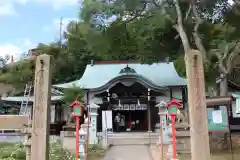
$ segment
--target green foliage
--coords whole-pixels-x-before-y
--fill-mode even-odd
[[[14,160],[14,159],[18,160],[25,159],[25,155],[24,146],[21,144],[11,144],[3,143],[5,144],[0,144],[1,147],[0,152],[1,150],[0,155],[0,159],[10,159],[8,160],[12,159]]]
[[[39,44],[38,49],[39,54],[41,54],[45,53],[51,55],[53,60],[52,63],[53,74],[52,75],[52,82],[53,84],[62,83],[69,81],[75,80],[81,77],[83,72],[84,72],[86,65],[90,60],[94,58],[93,56],[87,54],[86,55],[84,51],[82,52],[70,52],[67,48],[61,47],[56,43],[55,43],[47,45],[45,44]],[[19,89],[23,89],[26,83],[34,81],[33,80],[35,71],[34,69],[34,65],[35,67],[34,61],[28,60],[23,60],[10,65],[9,65],[3,68],[4,69],[0,74],[0,82],[13,85],[16,89],[21,88]]]
[[[0,81],[4,83],[11,84],[15,84],[15,88],[20,88],[26,84],[26,82],[32,81],[33,79],[33,74],[34,70],[32,70],[32,65],[33,65],[31,61],[27,61],[23,60],[16,63],[17,64],[11,65],[11,64],[5,68],[5,71],[0,74]]]
[[[61,46],[59,42],[48,44],[39,44],[38,48],[38,54],[46,53],[53,56],[53,84],[59,83],[63,83],[78,79],[82,76],[87,63],[91,60],[123,60],[136,61],[144,63],[150,63],[162,61],[168,57],[173,60],[178,72],[181,76],[185,76],[185,68],[183,52],[183,47],[177,31],[174,28],[177,18],[175,8],[172,1],[168,1],[163,7],[159,7],[159,1],[131,0],[114,0],[106,1],[84,0],[79,15],[80,21],[70,21],[64,34],[64,42]],[[207,81],[211,82],[215,81],[217,71],[216,64],[219,60],[216,53],[223,55],[226,45],[230,45],[234,48],[240,35],[239,29],[240,24],[237,20],[239,17],[239,6],[235,5],[231,7],[228,4],[228,0],[213,0],[209,1],[197,1],[197,7],[201,17],[204,21],[200,26],[199,31],[202,42],[207,52],[207,58],[210,63],[205,65],[205,73]],[[17,65],[12,66],[14,67],[3,68],[0,74],[0,82],[8,83],[20,88],[26,83],[33,80],[33,75],[34,71],[32,71],[33,62],[26,61],[22,61]],[[183,24],[188,36],[192,48],[197,48],[193,38],[193,30],[195,22],[194,16],[191,11],[187,17],[189,6],[188,1],[180,1],[180,7],[185,18]],[[69,90],[64,92],[68,95],[64,102],[69,103],[75,99],[77,94]]]
[[[101,147],[101,146],[97,144],[92,144],[94,145],[89,145],[89,148],[88,149],[90,153],[99,152],[100,150],[100,152],[105,150]]]
[[[65,103],[70,105],[71,104],[72,104],[75,99],[82,100],[83,100],[84,92],[85,91],[81,88],[75,86],[73,87],[68,89],[64,89],[64,95],[63,100]]]
[[[26,155],[24,146],[22,145],[24,144],[5,143],[0,143],[0,159],[9,160],[25,160]],[[60,141],[55,141],[50,143],[49,159],[52,160],[68,160],[73,158],[74,156],[73,154],[66,150],[62,148],[61,143]],[[91,155],[95,155],[99,156],[103,154],[104,154],[105,150],[100,146],[95,144],[93,145],[89,145],[89,152]]]
[[[178,71],[179,76],[184,77],[186,77],[186,69],[185,64],[184,55],[179,56],[174,62],[174,65],[176,69],[177,73]]]
[[[9,160],[25,160],[26,154],[25,149],[23,145],[23,144],[5,143],[0,143],[0,159]],[[64,150],[61,146],[61,145],[60,141],[55,141],[51,143],[50,148],[50,152],[49,154],[50,160],[68,160],[74,156],[69,152],[70,151]]]

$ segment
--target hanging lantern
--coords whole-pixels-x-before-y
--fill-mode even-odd
[[[72,103],[71,107],[72,105],[73,111],[72,116],[80,116],[80,118],[83,114],[83,103],[79,102],[77,99]]]

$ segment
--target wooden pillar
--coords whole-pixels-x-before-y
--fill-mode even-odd
[[[26,135],[24,137],[24,143],[26,154],[26,160],[32,160],[30,159],[31,157],[31,145],[29,141],[30,140],[30,136],[27,132]]]
[[[32,112],[30,116],[29,114],[28,121],[28,123],[26,127],[27,128],[25,128],[23,133],[25,133],[24,139],[24,143],[26,154],[26,160],[31,160],[31,145],[30,141],[31,135],[33,133],[29,132],[28,133],[28,128],[31,132],[31,129],[32,125],[31,127],[32,120],[32,116],[31,118]]]
[[[151,126],[151,109],[150,96],[150,89],[148,89],[148,98],[147,107],[147,111],[148,117],[147,115],[148,119],[148,132],[151,132],[152,131]]]
[[[147,110],[148,124],[148,132],[152,131],[151,130],[151,111],[150,106],[151,108],[149,101],[147,104]]]
[[[184,106],[184,116],[187,123],[189,123],[189,120],[188,113],[189,115],[188,111],[188,107],[186,97],[186,88],[182,87],[181,89],[182,95],[182,102]]]
[[[89,128],[90,125],[91,115],[90,111],[91,112],[90,108],[89,99],[89,91],[87,91],[87,104],[85,106],[87,109],[87,116],[88,120],[87,123],[87,127],[86,142],[85,140],[86,146],[86,151],[85,149],[86,153],[85,152],[86,156],[86,160],[89,160],[89,155],[88,157],[89,151],[88,153],[89,143],[89,137],[90,139],[89,135],[90,131],[90,126]]]
[[[36,62],[35,74],[34,91],[34,95],[33,116],[33,125],[32,123],[33,130],[32,135],[31,156],[31,160],[49,160],[49,141],[50,119],[50,110],[51,88],[51,65],[50,56],[45,54],[37,57]]]
[[[169,89],[170,93],[170,101],[173,97],[173,95],[172,88]]]
[[[196,50],[190,50],[185,56],[187,74],[188,86],[188,101],[190,126],[191,146],[191,159],[194,160],[210,160],[209,134],[208,133],[208,121],[206,105],[205,86],[204,74],[203,61],[202,56],[200,52]]]

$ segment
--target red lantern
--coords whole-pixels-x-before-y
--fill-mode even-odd
[[[77,117],[78,116],[79,117],[83,116],[83,105],[84,107],[83,103],[80,102],[76,99],[71,105],[73,109],[73,111],[72,116]]]

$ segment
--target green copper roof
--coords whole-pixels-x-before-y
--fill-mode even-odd
[[[236,98],[240,98],[240,92],[234,92],[236,93],[232,93],[232,96]]]
[[[63,84],[55,85],[54,84],[55,87],[64,88],[70,88],[74,86],[79,87],[81,87],[85,89],[93,89],[101,87],[108,83],[115,78],[124,75],[135,75],[139,78],[143,79],[143,81],[149,80],[148,81],[149,83],[157,87],[178,86],[185,86],[186,84],[186,80],[178,75],[173,64],[174,63],[155,63],[150,65],[146,64],[101,64],[87,65],[86,69],[81,79],[71,82]]]

